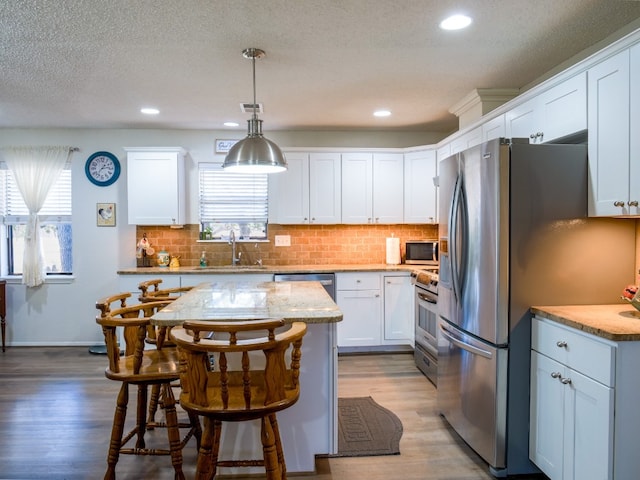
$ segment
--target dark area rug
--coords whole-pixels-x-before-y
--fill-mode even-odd
[[[355,397],[353,398],[338,398],[338,457],[361,456],[396,455],[400,453],[399,444],[403,431],[402,424],[398,417],[390,411],[376,403],[371,397]]]

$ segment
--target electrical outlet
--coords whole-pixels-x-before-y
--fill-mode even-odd
[[[290,246],[291,244],[291,240],[290,235],[275,235],[275,246],[277,247],[281,247]]]

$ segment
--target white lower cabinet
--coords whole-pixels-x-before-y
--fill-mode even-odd
[[[163,281],[158,288],[177,288],[181,286],[181,280],[180,275],[172,274],[165,275],[156,273],[151,273],[149,274],[139,274],[127,275],[123,274],[119,275],[119,290],[122,292],[131,292],[132,294],[131,298],[127,301],[127,304],[132,305],[138,303],[138,298],[141,292],[138,287],[140,283],[151,280],[160,279]]]
[[[343,320],[337,324],[337,343],[339,347],[356,347],[379,346],[382,342],[382,331],[383,307],[380,284],[380,273],[336,273],[336,302],[343,314]]]
[[[358,347],[359,351],[366,351],[368,347],[376,351],[394,346],[414,345],[414,305],[413,288],[409,272],[396,272],[392,274],[381,272],[336,273],[336,302],[343,314],[343,320],[337,324],[337,347]]]
[[[640,433],[637,406],[640,390],[637,369],[640,364],[640,342],[614,342],[579,331],[541,317],[535,317],[532,321],[530,431],[529,457],[552,480],[626,479],[637,478],[640,471],[640,459],[636,449]]]
[[[414,345],[415,330],[414,323],[414,293],[410,275],[408,274],[401,276],[383,275],[384,291],[384,344],[407,344]]]
[[[545,356],[534,351],[532,355],[532,389],[531,394],[532,416],[536,422],[531,425],[530,458],[550,479],[612,479],[612,461],[611,452],[612,438],[610,424],[613,417],[613,388],[601,384]]]

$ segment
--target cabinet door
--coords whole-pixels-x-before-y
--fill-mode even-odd
[[[379,346],[382,342],[382,315],[380,290],[338,290],[336,296],[336,302],[343,314],[343,320],[337,324],[337,343],[339,347],[370,346]]]
[[[497,138],[506,137],[506,124],[505,115],[500,115],[488,121],[482,125],[482,138],[483,142]]]
[[[506,133],[508,138],[528,138],[531,143],[539,143],[538,139],[540,138],[541,130],[536,111],[536,98],[533,98],[515,107],[505,114],[506,122]]]
[[[455,154],[482,143],[482,127],[478,127],[465,133],[451,142],[451,154]]]
[[[341,222],[341,163],[340,154],[336,153],[311,153],[309,157],[309,223],[320,224],[337,224]]]
[[[384,284],[384,337],[385,343],[396,344],[414,344],[415,329],[414,324],[415,320],[414,315],[414,292],[410,276],[384,276],[383,280]]]
[[[369,153],[350,153],[342,155],[342,184],[341,188],[342,196],[342,223],[347,224],[366,224],[372,222],[372,202],[373,198],[372,194],[373,182],[373,156]]]
[[[385,224],[399,224],[403,222],[404,218],[404,197],[403,193],[404,189],[404,179],[403,154],[399,153],[392,153],[388,154],[374,154],[373,159],[373,222]]]
[[[564,440],[564,400],[565,388],[556,376],[564,374],[564,367],[559,363],[537,352],[531,351],[531,368],[530,417],[530,430],[529,457],[544,473],[552,479],[561,479],[563,474]]]
[[[630,101],[629,105],[630,109],[630,132],[635,132],[630,139],[630,152],[629,159],[630,163],[629,172],[629,184],[630,196],[628,204],[630,214],[635,215],[640,215],[640,208],[637,206],[640,201],[640,135],[637,134],[640,132],[640,43],[630,48]]]
[[[184,165],[182,149],[127,149],[127,185],[128,207],[128,223],[136,225],[180,225],[186,223],[185,212]]]
[[[437,170],[436,153],[434,150],[411,152],[404,155],[404,223],[409,224],[437,223],[437,191],[436,182]]]
[[[309,154],[302,152],[285,152],[288,168],[285,172],[269,175],[269,222],[279,224],[304,224],[309,223]]]
[[[449,144],[445,144],[438,148],[436,156],[437,162],[439,162],[446,158],[447,158],[452,154],[451,151],[451,145]]]
[[[586,72],[583,72],[546,91],[539,95],[538,106],[540,113],[541,130],[543,134],[541,141],[548,142],[587,129],[587,97]]]
[[[139,275],[119,275],[119,288],[121,292],[131,292],[132,294],[131,298],[127,299],[127,304],[132,305],[139,303],[138,298],[141,293],[138,287],[139,284],[146,281],[157,279],[161,279],[162,281],[159,288],[177,288],[181,286],[181,279],[180,275],[163,275],[155,273],[157,274]]]
[[[629,199],[629,82],[629,50],[625,50],[611,57],[588,70],[588,117],[589,139],[588,147],[589,161],[589,216],[608,216],[630,214],[627,203]]]
[[[614,390],[599,383],[571,369],[567,369],[566,373],[563,377],[564,384],[557,381],[564,389],[564,421],[565,425],[564,434],[564,465],[562,479],[579,480],[590,478],[599,479],[613,479],[613,436],[614,426],[613,406]]]

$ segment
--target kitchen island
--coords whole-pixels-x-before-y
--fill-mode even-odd
[[[294,406],[278,413],[279,424],[288,472],[311,472],[315,470],[315,455],[337,454],[337,364],[336,323],[342,320],[342,313],[319,282],[275,282],[221,281],[201,283],[151,318],[152,323],[159,326],[176,326],[187,320],[255,319],[269,317],[284,318],[287,323],[302,321],[307,323],[307,332],[303,340],[300,381],[301,385],[300,399]],[[262,458],[259,421],[224,424],[219,458]],[[239,473],[231,469],[230,473]],[[256,468],[255,473],[262,472]]]

